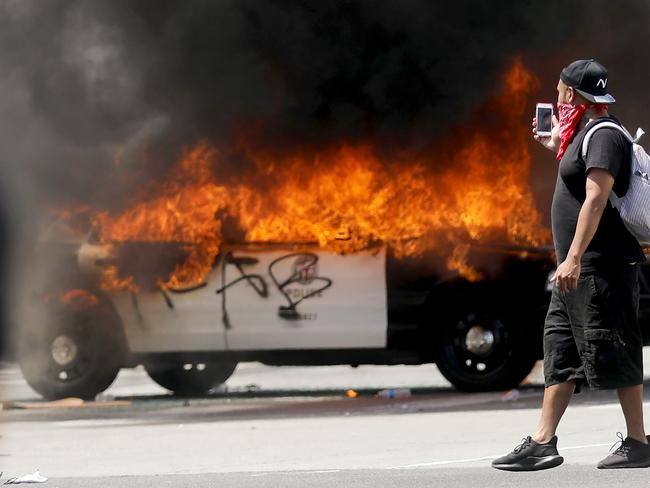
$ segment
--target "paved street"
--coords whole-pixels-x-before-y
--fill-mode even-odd
[[[76,408],[32,409],[7,409],[2,412],[0,459],[4,479],[38,470],[50,479],[45,486],[76,487],[188,486],[268,487],[407,486],[575,486],[579,483],[598,487],[626,482],[626,486],[647,486],[648,470],[602,472],[593,468],[616,440],[615,432],[625,428],[613,392],[586,392],[576,397],[561,426],[559,446],[566,464],[552,471],[524,474],[499,472],[488,467],[490,459],[510,450],[536,423],[542,392],[540,369],[534,370],[515,400],[505,400],[503,393],[461,394],[451,389],[433,366],[351,367],[269,367],[256,363],[242,363],[228,383],[229,388],[208,398],[184,400],[170,396],[150,381],[141,369],[124,370],[102,400],[128,400],[128,405],[107,408],[102,401]],[[7,408],[10,400],[39,400],[23,382],[15,365],[4,364],[0,371],[0,383]],[[412,396],[396,399],[376,398],[376,391],[386,387],[410,387]],[[352,387],[360,394],[357,398],[346,398],[343,392]],[[650,364],[646,349],[646,367]]]

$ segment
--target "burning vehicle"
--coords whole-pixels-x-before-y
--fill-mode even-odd
[[[538,337],[545,310],[545,280],[550,268],[548,254],[520,250],[482,249],[476,252],[503,261],[499,277],[474,283],[457,278],[414,273],[415,264],[396,259],[385,245],[349,254],[339,254],[319,248],[317,243],[258,243],[224,244],[205,280],[189,287],[160,287],[154,277],[168,272],[187,258],[187,250],[177,244],[131,242],[120,249],[92,243],[66,249],[52,262],[80,270],[71,274],[62,269],[51,271],[68,274],[67,292],[46,296],[46,305],[51,314],[48,322],[29,329],[24,337],[20,363],[29,384],[46,398],[93,397],[111,384],[121,367],[143,364],[153,380],[177,394],[201,395],[227,380],[239,361],[256,361],[276,365],[377,364],[417,364],[436,361],[444,375],[459,388],[467,390],[503,389],[517,385],[528,373],[540,355],[539,342],[530,340],[534,333]],[[108,265],[128,269],[138,288],[106,292],[96,287],[97,277]]]

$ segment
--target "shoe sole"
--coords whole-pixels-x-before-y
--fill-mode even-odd
[[[638,468],[646,468],[650,467],[650,460],[647,459],[645,460],[633,463],[628,463],[620,465],[605,466],[597,465],[597,469],[615,469]]]
[[[559,455],[550,455],[552,456],[538,457],[529,457],[524,459],[517,463],[509,464],[493,464],[492,466],[497,469],[509,471],[534,471],[548,469],[556,467],[562,464],[565,459]]]

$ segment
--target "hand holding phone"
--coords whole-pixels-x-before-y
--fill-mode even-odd
[[[532,131],[534,139],[541,143],[543,146],[552,151],[557,152],[559,145],[559,136],[558,121],[553,112],[553,104],[547,103],[536,103],[536,109],[535,116],[532,123]]]
[[[536,130],[536,134],[542,137],[550,137],[552,130],[553,105],[549,103],[536,103],[536,117],[537,121]]]

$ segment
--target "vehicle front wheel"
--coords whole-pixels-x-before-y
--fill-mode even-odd
[[[111,307],[106,302],[99,302],[93,306],[81,309],[60,305],[47,307],[42,318],[22,331],[19,343],[19,365],[28,384],[46,399],[51,400],[72,397],[91,399],[109,387],[115,379],[123,363],[125,351],[125,346],[120,333],[120,326]]]
[[[193,362],[189,361],[166,362],[162,361],[151,362],[144,365],[145,369],[152,380],[164,388],[169,390],[180,396],[202,396],[207,394],[214,388],[224,383],[232,374],[236,368],[238,362],[227,360],[214,360],[202,362],[197,361]]]
[[[531,371],[537,360],[536,350],[530,338],[526,339],[522,324],[513,323],[512,319],[500,318],[493,313],[460,313],[454,318],[449,318],[439,339],[437,347],[437,365],[444,377],[460,390],[467,391],[480,391],[505,390],[517,387]]]

